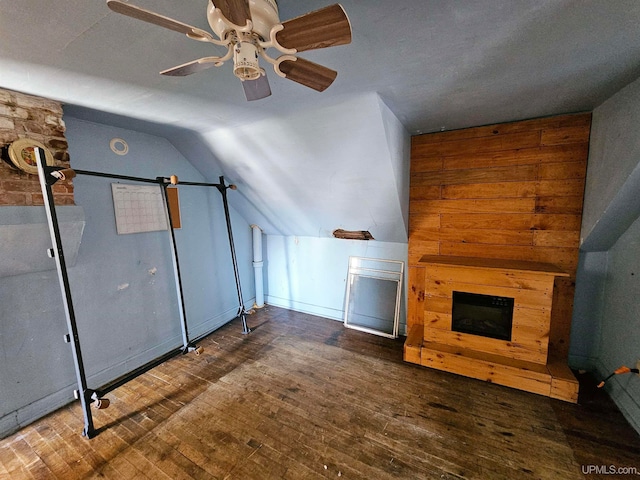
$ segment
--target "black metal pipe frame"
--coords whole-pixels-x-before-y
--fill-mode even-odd
[[[236,318],[241,318],[242,328],[242,333],[247,334],[251,332],[247,325],[246,318],[247,313],[244,307],[244,303],[243,298],[238,266],[233,237],[227,194],[228,188],[235,189],[234,185],[227,185],[223,176],[219,176],[219,183],[192,182],[178,181],[177,185],[195,186],[216,187],[219,191],[222,197],[228,236],[237,291],[239,306],[238,312]],[[167,201],[167,210],[171,209]],[[167,186],[165,182],[164,186]]]
[[[83,361],[77,327],[64,255],[51,186],[47,184],[43,165],[47,165],[44,151],[35,147],[38,171],[53,247],[50,251],[50,256],[53,256],[56,262],[58,277],[62,295],[66,319],[69,333],[64,337],[71,344],[78,387],[76,397],[80,400],[84,416],[84,427],[82,434],[91,439],[96,433],[94,428],[92,416],[89,405],[92,401],[93,392],[87,388],[87,381]]]
[[[223,176],[219,176],[220,183],[216,185],[222,196],[228,235],[230,247],[237,290],[239,308],[237,316],[241,319],[243,329],[242,334],[248,334],[251,330],[247,327],[246,316],[246,312],[244,304],[237,261],[233,238],[228,202],[227,195],[227,189],[232,187],[225,185],[225,181]]]
[[[57,167],[47,167],[44,152],[36,148],[37,167],[53,246],[49,253],[55,258],[68,328],[70,333],[64,339],[71,344],[78,387],[75,395],[81,402],[85,424],[82,434],[88,438],[92,438],[98,433],[94,427],[90,404],[95,401],[99,404],[101,397],[176,355],[197,349],[194,340],[189,340],[184,306],[184,302],[177,250],[169,202],[166,190],[172,179],[164,177],[153,179],[73,169],[76,174],[133,181],[147,183],[159,184],[165,201],[167,220],[169,227],[175,278],[178,296],[183,340],[183,347],[175,349],[147,363],[97,389],[88,389],[84,366],[66,266],[59,228],[51,186],[59,179],[51,174],[64,169]],[[226,190],[231,187],[225,185],[224,179],[221,175],[219,184],[196,182],[179,182],[183,185],[216,187],[222,195],[240,308],[237,316],[242,319],[243,335],[250,332],[247,324],[232,233]]]
[[[187,320],[184,305],[184,297],[176,242],[173,222],[171,214],[171,209],[167,191],[167,183],[165,183],[163,177],[158,177],[157,179],[161,186],[161,190],[165,206],[166,220],[169,227],[169,237],[171,248],[172,258],[172,262],[174,270],[174,276],[178,298],[178,306],[183,342],[183,354],[196,349],[196,346],[190,342],[188,332]]]

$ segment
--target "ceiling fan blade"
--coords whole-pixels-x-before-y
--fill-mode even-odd
[[[271,95],[271,91],[269,83],[266,75],[261,75],[258,79],[254,80],[246,80],[241,82],[243,86],[244,91],[247,101],[252,101],[261,99],[265,98]]]
[[[160,72],[160,74],[170,76],[186,76],[208,69],[216,65],[216,62],[220,59],[217,57],[204,57]]]
[[[236,25],[241,26],[246,25],[247,20],[251,20],[251,15],[248,0],[211,0],[214,7],[219,8],[226,19]]]
[[[189,36],[196,39],[204,37],[210,38],[209,34],[196,27],[183,23],[173,19],[142,8],[117,0],[107,0],[107,5],[112,11],[140,20],[166,28]]]
[[[276,34],[276,39],[283,47],[296,49],[298,52],[351,43],[351,28],[349,20],[342,6],[335,4],[281,23],[285,28]]]
[[[318,91],[322,92],[331,85],[337,76],[337,72],[321,65],[315,63],[298,57],[297,60],[286,60],[280,63],[279,68],[286,78]]]

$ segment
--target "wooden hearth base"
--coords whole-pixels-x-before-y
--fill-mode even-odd
[[[577,404],[579,384],[568,366],[563,360],[555,360],[550,357],[546,365],[508,358],[500,356],[423,340],[423,325],[414,325],[411,329],[404,345],[404,360],[412,363],[522,390]]]

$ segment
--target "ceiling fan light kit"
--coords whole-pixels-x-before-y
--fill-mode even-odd
[[[336,71],[296,56],[303,51],[351,43],[351,28],[349,20],[341,5],[335,4],[300,16],[284,22],[280,21],[276,0],[209,0],[207,19],[212,31],[218,38],[203,30],[119,0],[107,0],[107,5],[113,11],[184,34],[194,40],[212,43],[227,49],[226,55],[205,57],[159,72],[164,75],[175,76],[186,76],[216,66],[220,66],[232,58],[234,63],[233,74],[242,81],[247,100],[257,100],[271,94],[265,70],[260,67],[260,57],[272,66],[277,75],[318,91],[323,91],[331,85],[337,76]],[[275,58],[267,53],[270,48],[280,55]]]

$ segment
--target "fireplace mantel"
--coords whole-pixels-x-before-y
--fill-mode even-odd
[[[502,270],[514,272],[533,273],[543,275],[550,275],[556,277],[569,277],[568,273],[551,264],[539,262],[517,260],[490,258],[437,255],[423,255],[419,263],[427,265],[442,265],[454,267],[471,268],[483,270]]]
[[[504,259],[424,255],[418,263],[425,268],[419,315],[423,322],[411,326],[405,347],[405,360],[414,363],[573,402],[577,401],[577,382],[568,367],[549,359],[549,336],[555,277],[568,277],[570,275],[552,264]],[[514,301],[511,338],[504,340],[452,330],[453,291],[510,298]]]

